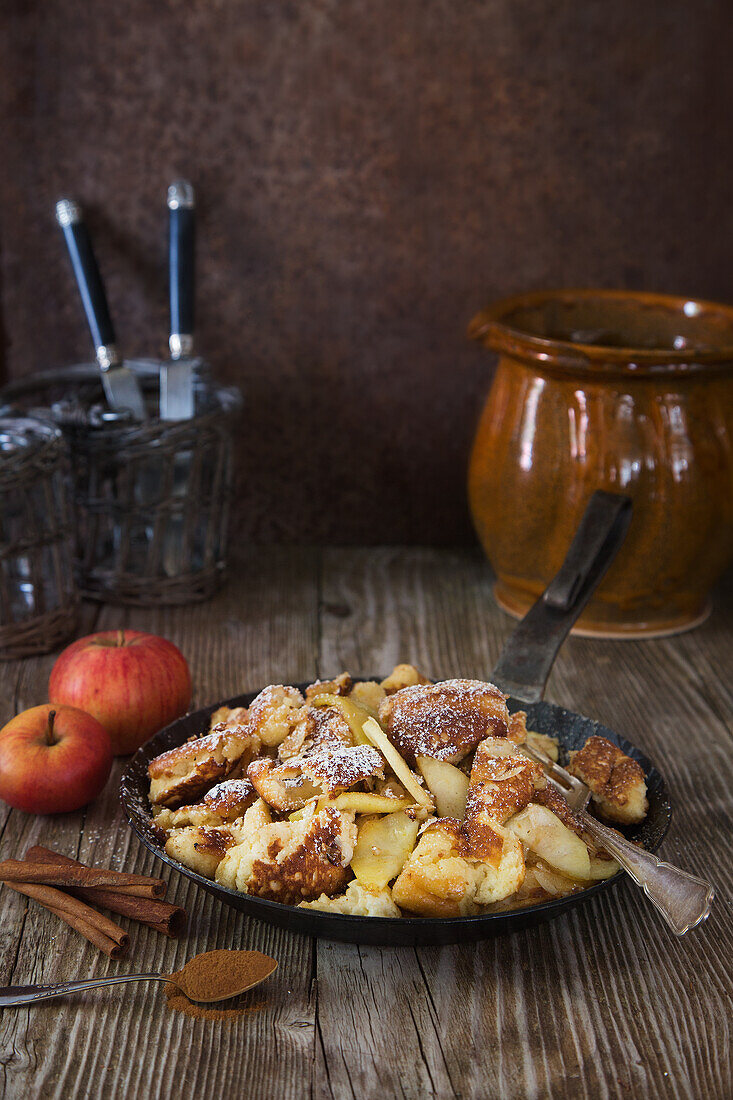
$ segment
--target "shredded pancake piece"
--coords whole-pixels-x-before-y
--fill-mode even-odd
[[[213,878],[219,863],[229,848],[238,843],[236,828],[231,825],[221,826],[191,825],[171,831],[165,843],[165,851],[170,856],[204,877]]]
[[[334,747],[351,746],[353,742],[351,730],[341,710],[337,706],[313,707],[303,707],[288,735],[278,747],[278,756],[283,760],[302,755],[315,749],[329,746]]]
[[[245,817],[241,842],[227,851],[216,870],[217,881],[236,890],[288,904],[318,898],[321,894],[334,895],[345,888],[349,875],[348,868],[358,836],[353,814],[340,812],[329,805],[319,812],[306,813],[300,820],[273,822],[248,831]]]
[[[306,688],[305,697],[308,702],[317,696],[325,694],[343,696],[347,696],[351,692],[353,684],[353,680],[348,672],[343,672],[331,680],[325,681],[317,680]]]
[[[608,740],[599,736],[591,736],[582,749],[571,753],[567,770],[587,784],[592,793],[592,798],[602,816],[610,820],[624,824],[638,823],[644,819],[648,810],[647,789],[644,774],[639,763],[628,756],[617,746]]]
[[[370,746],[339,745],[335,747],[326,745],[280,763],[268,758],[260,758],[249,764],[248,777],[261,797],[278,812],[284,813],[301,808],[312,798],[318,795],[327,795],[346,790],[371,777],[384,778],[384,763],[380,753]]]
[[[251,731],[248,725],[229,727],[222,722],[203,737],[189,741],[154,758],[148,766],[148,773],[151,781],[149,795],[152,804],[173,809],[197,799],[215,784],[231,775],[237,767],[241,768],[258,753],[261,747],[259,737]]]
[[[509,717],[505,695],[493,685],[479,681],[456,679],[432,684],[403,688],[387,698],[380,708],[380,721],[392,742],[405,759],[414,764],[416,756],[426,756],[454,763],[460,761],[487,736],[507,738]]]
[[[174,810],[163,808],[155,818],[155,825],[165,831],[190,825],[200,825],[215,826],[228,823],[241,817],[258,796],[251,783],[246,777],[223,781],[208,791],[200,802],[184,806]]]
[[[398,664],[394,668],[390,675],[381,681],[381,687],[387,695],[391,695],[405,687],[423,684],[428,684],[431,682],[428,678],[421,674],[415,666],[408,664]]]
[[[304,699],[299,690],[293,687],[281,685],[269,685],[260,692],[249,707],[249,726],[251,731],[259,737],[264,746],[277,746],[287,737],[298,719],[300,709],[304,704]]]
[[[509,739],[489,737],[480,743],[476,751],[470,777],[466,805],[464,829],[477,855],[483,852],[487,844],[490,852],[495,836],[495,826],[502,824],[532,801],[537,791],[546,786],[546,780],[540,766],[518,751]]]
[[[482,857],[477,856],[460,822],[454,819],[443,818],[426,828],[392,888],[392,900],[402,909],[427,917],[451,917],[473,915],[480,912],[482,906],[494,903],[512,894],[521,886],[526,871],[522,844],[499,824],[494,827],[494,841],[489,852]]]
[[[315,900],[301,902],[300,907],[348,915],[396,918],[401,917],[401,912],[394,903],[389,886],[377,891],[369,890],[354,879],[348,886],[344,894],[331,898],[324,894]]]
[[[247,724],[248,716],[248,709],[245,707],[239,707],[231,708],[223,705],[213,712],[210,719],[210,730],[217,726],[223,725],[228,729],[234,729]]]

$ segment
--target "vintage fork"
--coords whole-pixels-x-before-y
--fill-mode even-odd
[[[714,888],[710,883],[673,866],[627,840],[621,833],[601,823],[586,811],[592,792],[586,784],[556,763],[542,749],[524,744],[521,749],[543,766],[549,782],[566,800],[594,841],[623,867],[637,885],[641,887],[675,934],[681,936],[704,921],[708,917],[714,897]]]

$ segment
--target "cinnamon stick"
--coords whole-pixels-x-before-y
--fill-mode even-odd
[[[170,937],[180,936],[185,930],[188,916],[184,909],[163,901],[122,894],[114,888],[65,887],[73,896],[103,907],[144,924]],[[76,860],[41,846],[32,846],[26,853],[24,860],[44,864],[55,864],[69,866],[85,866]]]
[[[137,896],[162,897],[167,886],[163,880],[115,871],[88,867],[82,864],[70,866],[54,864],[30,863],[9,859],[0,862],[0,880],[7,882],[27,882],[60,886],[113,887],[120,892]]]
[[[125,956],[129,943],[129,936],[124,930],[83,902],[47,885],[7,881],[5,885],[17,892],[34,899],[69,925],[109,956],[116,959]]]

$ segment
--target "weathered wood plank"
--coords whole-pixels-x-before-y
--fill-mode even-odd
[[[461,1096],[716,1097],[731,1092],[730,1033],[730,979],[720,961],[733,958],[730,924],[730,867],[720,867],[730,825],[732,775],[729,732],[707,703],[714,686],[698,681],[704,648],[682,677],[678,653],[696,649],[692,633],[677,650],[678,638],[652,643],[614,643],[571,638],[560,657],[549,687],[549,697],[618,728],[659,762],[669,779],[678,812],[665,852],[683,866],[713,874],[720,896],[709,925],[678,942],[630,884],[550,924],[477,946],[420,949],[416,952],[437,1016],[437,1031],[451,1089]],[[429,674],[488,676],[513,622],[491,603],[489,571],[477,556],[428,551],[357,550],[326,555],[322,648],[322,673],[330,674],[352,661],[356,672],[381,671],[399,659],[413,660]],[[330,1035],[334,1056],[343,1040],[335,1005],[329,1018],[322,996],[318,1018],[328,1056]],[[398,1024],[387,1011],[384,1027],[395,1051],[410,1049],[410,1019]],[[382,1061],[370,1078],[360,1078],[363,1096],[382,1094],[388,1071]],[[401,965],[387,999],[409,996]],[[711,624],[721,639],[730,636],[730,615],[721,611],[722,622]],[[359,1058],[353,1054],[341,1075],[344,1088]],[[393,1083],[400,1081],[400,1058],[391,1061]],[[706,731],[691,745],[691,729]],[[350,952],[341,948],[342,968]]]
[[[5,1010],[0,1018],[0,1045],[8,1096],[27,1096],[30,1080],[37,1095],[60,1097],[85,1095],[92,1081],[99,1095],[165,1097],[246,1094],[253,1097],[271,1098],[271,1081],[277,1080],[279,1097],[300,1096],[311,1075],[315,1037],[315,1007],[310,1005],[312,946],[310,940],[281,932],[229,909],[162,865],[136,841],[123,819],[116,794],[123,765],[119,760],[105,793],[81,816],[49,820],[17,815],[23,822],[3,854],[16,854],[33,842],[47,843],[87,861],[149,873],[154,870],[170,880],[168,898],[188,908],[192,923],[187,939],[173,942],[140,925],[128,924],[133,942],[129,960],[113,963],[36,906],[30,909],[13,978],[16,983],[58,980],[73,975],[176,969],[195,953],[217,947],[245,946],[260,949],[279,958],[279,971],[251,1000],[262,1009],[225,1026],[168,1014],[161,988],[143,985],[86,994],[60,1005],[54,1002],[33,1009]],[[164,634],[181,647],[195,672],[195,706],[230,696],[274,678],[300,680],[314,677],[317,628],[316,554],[310,551],[270,550],[244,553],[230,584],[213,602],[180,610],[143,611],[105,607],[99,616],[98,629],[128,626]],[[15,896],[11,904],[19,910],[24,904]]]
[[[188,906],[194,918],[188,939],[176,944],[134,925],[131,962],[112,964],[48,914],[0,890],[0,964],[5,982],[45,981],[93,973],[176,967],[195,952],[217,946],[255,946],[278,957],[281,969],[254,998],[262,1009],[226,1028],[166,1014],[161,993],[141,986],[88,994],[63,1004],[0,1013],[0,1087],[8,1097],[101,1095],[311,1097],[575,1097],[713,1098],[731,1095],[731,870],[727,852],[732,817],[731,614],[729,601],[699,632],[653,643],[610,643],[571,638],[561,654],[547,696],[608,723],[648,752],[667,775],[676,816],[664,851],[673,861],[712,874],[719,896],[709,924],[679,942],[670,934],[629,884],[547,925],[481,944],[420,950],[361,948],[292,936],[236,914],[169,871],[171,899]],[[347,668],[357,674],[383,673],[399,660],[412,660],[432,676],[488,676],[513,622],[492,604],[490,572],[477,552],[408,549],[304,551],[244,550],[230,586],[209,605],[146,612],[104,608],[98,626],[128,625],[164,634],[180,644],[195,672],[197,706],[274,680],[297,681]],[[82,814],[42,820],[4,811],[1,855],[17,854],[38,840],[101,864],[148,871],[161,865],[131,837],[115,799],[120,762],[105,795]],[[0,719],[43,699],[52,658],[0,666]]]
[[[442,1052],[434,1007],[414,951],[317,941],[318,1021],[330,1092],[335,1097],[454,1095]],[[359,675],[385,675],[404,654],[419,652],[427,661],[433,636],[425,615],[431,585],[418,564],[435,561],[429,553],[409,556],[416,566],[408,579],[402,568],[407,559],[401,551],[389,549],[372,551],[326,551],[322,570],[319,675],[326,677],[345,669]]]
[[[35,905],[9,890],[0,890],[0,979],[3,984],[17,983],[26,961],[43,949],[49,957],[63,952],[67,943],[76,935],[61,922],[48,917],[48,925],[43,925],[45,914],[39,914]],[[0,726],[4,724],[18,712],[46,701],[48,677],[57,653],[27,660],[0,663]],[[50,819],[32,817],[1,804],[0,851],[7,854],[19,854],[45,834]],[[25,1073],[34,1063],[34,1058],[23,1037],[16,1040],[18,1023],[14,1010],[0,1013],[0,1067],[4,1091],[16,1073]],[[75,852],[80,836],[83,818],[82,814],[66,814],[54,819],[54,825],[63,846]],[[98,614],[98,608],[88,605],[81,610],[80,627],[81,632],[92,630]],[[45,927],[53,931],[53,939],[43,944],[40,929]]]

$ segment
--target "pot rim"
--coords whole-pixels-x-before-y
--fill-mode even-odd
[[[614,289],[568,288],[525,292],[498,300],[480,311],[469,324],[468,336],[483,343],[486,347],[526,363],[576,372],[602,373],[612,367],[614,373],[633,375],[673,373],[677,374],[729,370],[733,365],[733,343],[714,347],[659,348],[590,344],[536,335],[506,322],[505,318],[518,309],[538,306],[548,301],[583,300],[629,301],[643,308],[654,306],[669,309],[689,317],[714,312],[729,322],[733,338],[733,307],[722,303],[686,296]]]

